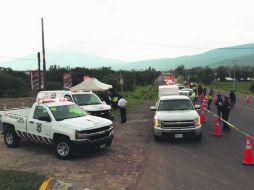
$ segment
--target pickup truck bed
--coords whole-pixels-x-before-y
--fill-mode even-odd
[[[28,117],[29,113],[31,109],[32,108],[13,108],[15,109],[4,110],[5,113],[8,113],[24,117]]]

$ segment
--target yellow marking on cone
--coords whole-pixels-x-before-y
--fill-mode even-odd
[[[54,178],[50,177],[46,179],[42,184],[39,189],[40,190],[49,190],[50,187],[53,180],[53,179]]]

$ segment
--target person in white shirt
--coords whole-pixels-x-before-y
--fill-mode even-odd
[[[120,96],[120,98],[118,102],[118,106],[120,110],[121,118],[121,123],[125,123],[126,121],[126,110],[127,100]]]

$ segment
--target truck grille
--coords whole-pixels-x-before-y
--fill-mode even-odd
[[[196,123],[192,120],[185,120],[183,121],[165,121],[161,122],[163,128],[178,128],[176,129],[185,128],[194,128],[195,124]]]
[[[89,112],[91,113],[91,115],[105,118],[107,118],[111,115],[109,115],[110,111],[108,110],[104,110],[102,111],[93,111]]]
[[[111,131],[108,131],[102,134],[96,134],[98,135],[91,136],[88,138],[92,141],[98,140],[108,137],[110,135]]]
[[[82,134],[90,134],[100,132],[105,131],[109,129],[110,129],[111,126],[110,125],[108,126],[102,127],[94,129],[89,130],[85,130],[79,132]]]

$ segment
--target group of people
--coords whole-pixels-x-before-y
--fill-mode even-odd
[[[121,123],[125,123],[127,120],[126,116],[126,112],[127,100],[122,96],[115,93],[113,93],[110,91],[108,91],[106,100],[105,100],[108,105],[111,105],[114,110],[115,110],[119,108],[121,117]]]
[[[224,120],[223,123],[223,131],[230,131],[230,128],[226,122],[224,122],[224,121],[228,121],[229,116],[231,108],[232,109],[233,109],[236,102],[236,96],[234,92],[232,91],[230,91],[229,97],[225,96],[224,95],[224,100],[219,92],[217,95],[217,101],[216,99],[215,104],[217,108],[217,115],[223,119]]]
[[[195,85],[192,87],[193,89],[192,99],[194,104],[198,104],[197,103],[198,100],[202,101],[203,97],[206,97],[208,100],[208,108],[210,111],[213,100],[217,110],[217,115],[223,119],[224,121],[228,121],[230,110],[233,109],[236,103],[236,97],[235,93],[231,90],[229,94],[229,98],[228,96],[225,96],[224,92],[218,92],[217,97],[214,102],[214,91],[212,87],[209,90],[208,95],[206,95],[207,92],[206,87],[202,87],[200,84],[196,87]],[[227,131],[226,132],[230,131],[230,128],[226,122],[223,122],[223,131]]]

